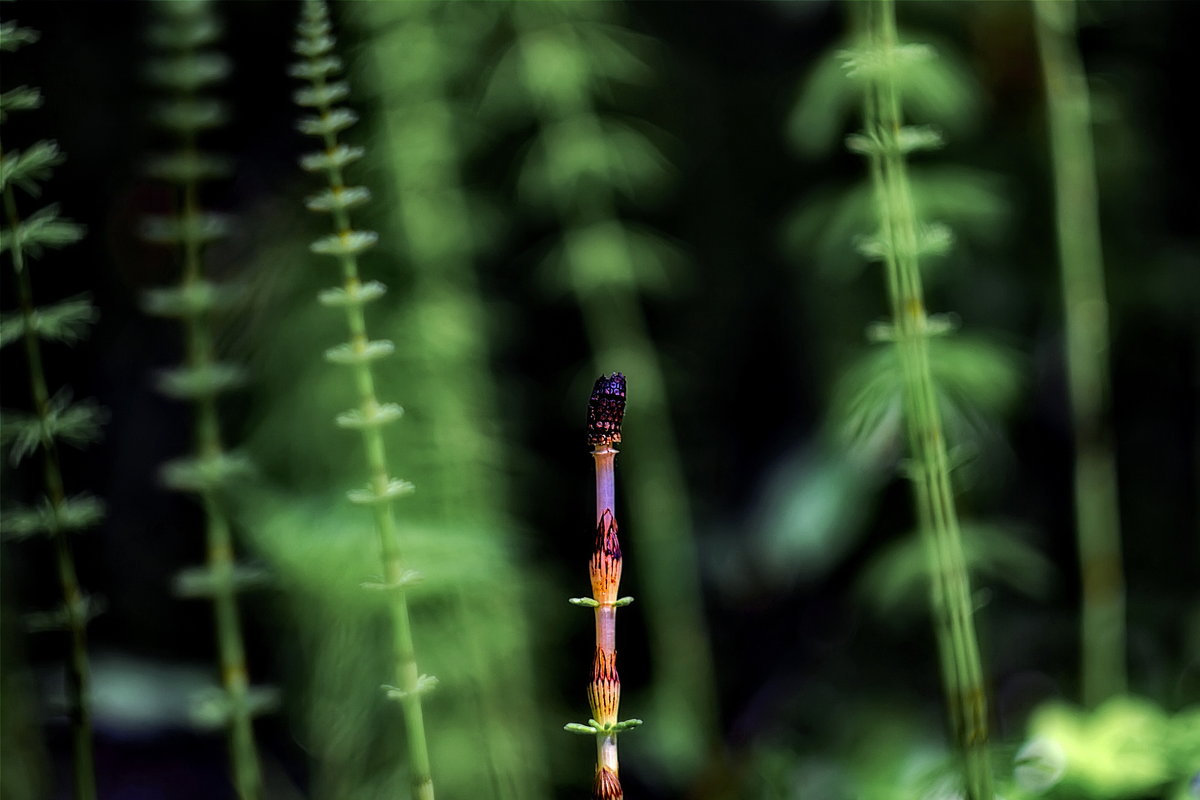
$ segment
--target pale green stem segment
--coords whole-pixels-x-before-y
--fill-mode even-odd
[[[1074,499],[1082,585],[1081,664],[1082,697],[1085,704],[1093,707],[1126,689],[1125,600],[1116,471],[1106,419],[1110,393],[1108,370],[1108,307],[1104,280],[1089,94],[1081,58],[1075,43],[1075,4],[1069,0],[1036,0],[1033,4],[1036,36],[1043,70],[1052,157],[1065,330],[1067,378],[1075,447]]]
[[[917,511],[930,563],[931,594],[945,692],[949,700],[952,729],[963,759],[967,800],[992,800],[993,784],[988,742],[988,715],[986,693],[973,617],[969,577],[965,562],[941,418],[930,365],[928,322],[918,261],[917,222],[905,160],[898,146],[902,123],[901,100],[890,63],[898,44],[893,0],[879,0],[868,7],[868,47],[888,60],[868,86],[865,107],[866,130],[881,143],[871,157],[871,174],[884,242],[886,275],[903,382],[903,403]]]
[[[66,531],[57,528],[51,533],[57,569],[64,602],[64,617],[71,645],[66,684],[73,745],[73,787],[75,800],[95,800],[96,796],[91,717],[90,674],[86,643],[87,604],[78,581]],[[34,319],[35,309],[31,283],[21,244],[15,241],[10,249],[17,282],[21,313],[24,319],[24,341],[35,413],[44,421],[50,416],[50,396],[46,382]],[[51,508],[61,508],[67,500],[58,459],[57,446],[51,437],[42,443],[43,479]],[[4,207],[10,230],[17,233],[21,223],[11,182],[4,190]]]
[[[709,747],[716,724],[713,666],[705,621],[687,489],[671,424],[665,380],[637,295],[633,254],[626,245],[606,252],[607,266],[615,277],[602,291],[575,279],[571,283],[597,367],[620,362],[627,375],[636,376],[639,395],[638,445],[657,457],[637,460],[628,467],[629,503],[640,528],[635,547],[649,633],[657,719],[671,722],[652,742],[664,758],[662,766],[680,777],[698,768]],[[606,135],[587,92],[552,93],[538,91],[542,83],[532,71],[537,60],[526,50],[536,46],[538,15],[545,13],[545,5],[516,6],[514,16],[525,82],[535,96],[541,126],[547,131],[566,119],[577,133],[600,141]],[[605,186],[589,184],[588,191],[557,207],[566,245],[565,256],[571,276],[584,275],[588,256],[582,233],[595,226],[610,228],[625,243],[612,191]],[[544,136],[549,165],[572,162],[571,142]],[[570,181],[552,173],[548,179],[564,185]],[[564,36],[572,36],[569,25],[558,25]]]
[[[247,668],[234,584],[235,559],[230,524],[217,490],[207,485],[199,493],[206,520],[207,567],[215,578],[213,597],[221,681],[229,699],[229,741],[234,785],[240,800],[260,800],[263,789],[258,752],[253,732]],[[216,462],[224,453],[215,393],[203,392],[194,401],[196,451],[201,462]],[[197,371],[209,368],[217,361],[208,320],[203,312],[193,312],[184,316],[187,367]],[[195,291],[203,281],[202,242],[192,232],[196,226],[186,226],[182,242],[183,268],[182,288],[186,294]],[[184,182],[181,216],[184,220],[198,219],[201,213],[195,179]],[[190,131],[184,138],[182,150],[190,158],[200,158],[195,137]]]
[[[405,586],[409,578],[400,554],[399,537],[389,490],[391,482],[386,447],[381,426],[363,424],[360,428],[367,464],[371,491],[379,500],[371,504],[384,570],[385,585],[389,591],[395,679],[399,691],[389,693],[401,702],[406,730],[414,797],[418,800],[434,800],[435,795],[421,697],[430,682],[419,674]],[[352,350],[356,356],[351,365],[362,420],[370,420],[377,416],[381,408],[375,392],[373,373],[368,359],[362,357],[370,343],[362,303],[348,302],[343,304]],[[361,284],[356,254],[343,252],[338,255],[346,297],[357,297]],[[347,208],[335,205],[331,210],[334,232],[346,238],[354,230]],[[347,189],[340,167],[331,162],[325,169],[330,189],[336,194]],[[322,135],[326,153],[333,154],[339,145],[336,133],[328,130]],[[312,83],[322,97],[328,84],[323,73],[314,69]],[[319,117],[328,119],[332,110],[331,102],[323,102],[316,107]],[[308,2],[309,12],[319,7],[322,19],[327,15],[324,3]],[[316,57],[308,57],[309,66],[315,66]]]

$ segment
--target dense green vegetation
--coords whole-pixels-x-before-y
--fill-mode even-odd
[[[1189,800],[1200,795],[1200,504],[1200,264],[1190,129],[1192,5],[1070,2],[371,2],[22,2],[0,3],[0,327],[4,452],[0,470],[0,794],[7,800],[144,796],[179,798],[563,798],[588,796],[597,762],[615,766],[615,713],[646,723],[620,741],[619,784],[629,798]],[[598,520],[584,411],[594,376],[619,371],[629,380],[616,490],[621,595],[619,656],[563,597],[617,603],[588,582]]]

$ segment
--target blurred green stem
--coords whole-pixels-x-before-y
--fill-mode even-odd
[[[64,605],[64,617],[71,645],[66,678],[66,692],[72,731],[74,770],[73,787],[75,800],[93,800],[96,796],[91,717],[90,674],[86,643],[87,603],[78,581],[67,532],[56,525],[51,535]],[[22,247],[18,239],[10,248],[23,320],[23,337],[34,409],[45,430],[51,413],[50,396],[43,369],[31,282]],[[61,509],[67,501],[55,440],[46,434],[41,442],[43,479],[51,509]],[[12,185],[8,182],[3,193],[5,214],[11,231],[16,237],[21,224]]]
[[[237,603],[237,571],[231,527],[221,487],[222,479],[203,478],[177,487],[196,492],[205,514],[206,572],[210,579],[220,680],[226,696],[227,732],[233,784],[240,800],[260,800],[263,794],[259,757],[252,727],[252,709],[243,638]],[[210,317],[214,302],[202,302],[182,303],[172,316],[179,316],[183,327],[185,366],[179,373],[188,376],[194,385],[178,395],[190,400],[193,416],[193,454],[174,465],[205,476],[229,461],[222,439],[217,396],[227,386],[210,378],[221,370],[213,340]],[[208,4],[155,4],[160,52],[153,63],[165,75],[157,81],[171,92],[163,107],[174,109],[207,108],[203,90],[217,78],[194,66],[212,53],[205,48],[219,29]],[[205,226],[214,220],[201,208],[199,181],[209,171],[191,168],[169,178],[177,185],[174,237],[182,275],[172,295],[185,298],[210,297],[214,287],[205,280],[202,254],[207,240]],[[178,140],[177,158],[190,165],[205,164],[197,133],[206,126],[188,118],[185,123],[167,127]]]
[[[410,578],[401,558],[398,532],[394,513],[392,484],[382,426],[373,422],[379,419],[383,409],[376,396],[374,376],[366,353],[370,344],[362,302],[348,301],[359,297],[362,286],[355,252],[343,250],[338,255],[347,302],[343,303],[351,348],[356,357],[351,363],[359,406],[359,428],[367,464],[370,490],[375,499],[371,504],[384,570],[384,585],[390,596],[389,605],[395,680],[399,691],[396,695],[403,708],[414,798],[421,800],[434,800],[435,795],[421,697],[428,680],[423,681],[417,666],[406,585]],[[327,5],[319,0],[308,0],[301,29],[310,43],[316,43],[322,35],[329,36]],[[320,119],[329,120],[333,110],[325,74],[317,68],[321,58],[313,50],[307,59],[316,96],[323,99],[315,105]],[[331,208],[334,232],[345,242],[354,232],[347,206],[334,203]],[[334,196],[342,196],[348,189],[339,164],[331,158],[325,168],[328,185]],[[339,150],[336,132],[328,128],[321,134],[326,154],[331,156]]]
[[[1125,597],[1115,462],[1105,419],[1110,393],[1108,370],[1108,309],[1104,280],[1089,96],[1084,69],[1075,41],[1075,5],[1071,0],[1033,1],[1036,36],[1043,70],[1053,169],[1066,346],[1066,368],[1075,447],[1074,499],[1082,585],[1082,701],[1091,708],[1126,689],[1125,638]]]
[[[931,593],[945,691],[949,699],[952,728],[964,761],[966,797],[970,800],[991,800],[993,793],[988,738],[987,700],[972,610],[969,577],[965,562],[939,406],[931,371],[928,337],[930,333],[918,260],[917,222],[905,159],[899,146],[903,123],[900,97],[893,70],[898,44],[893,0],[878,0],[867,7],[868,48],[883,59],[868,87],[865,105],[865,130],[878,144],[871,158],[871,175],[879,211],[887,280],[896,340],[903,377],[904,412],[918,512],[918,522],[924,527],[931,568]]]
[[[262,795],[262,784],[257,749],[253,734],[249,697],[249,686],[242,634],[232,576],[235,569],[232,536],[228,519],[215,488],[207,486],[199,492],[206,519],[207,564],[212,575],[218,576],[213,597],[221,680],[230,700],[229,739],[234,781],[240,800],[258,800]],[[204,392],[194,400],[196,450],[201,462],[215,463],[224,456],[215,393]],[[208,321],[202,312],[187,314],[184,319],[188,369],[196,371],[208,369],[216,362]],[[202,244],[194,234],[183,236],[183,292],[195,292],[203,281],[201,253]],[[201,215],[196,181],[189,180],[183,185],[182,220],[197,220]],[[200,159],[194,135],[189,133],[184,140],[182,150],[191,158]]]
[[[678,778],[694,771],[704,758],[716,728],[713,669],[698,576],[698,561],[692,536],[693,520],[671,424],[665,381],[636,291],[634,258],[619,220],[611,188],[596,183],[558,206],[572,286],[592,348],[597,373],[617,364],[637,384],[638,412],[637,439],[640,451],[654,456],[632,460],[626,469],[632,518],[637,521],[638,535],[633,537],[648,623],[656,707],[649,713],[663,724],[652,743],[661,748],[664,766]],[[600,140],[606,135],[586,92],[539,92],[545,81],[532,71],[538,60],[528,49],[536,46],[538,8],[516,7],[514,18],[523,55],[524,80],[533,95],[544,132],[564,121]],[[580,279],[589,256],[582,232],[601,225],[613,230],[623,244],[609,251],[607,265],[614,277],[600,290]],[[543,137],[548,165],[573,162],[572,142],[549,135]],[[549,180],[565,186],[572,182],[564,176],[551,174]],[[569,25],[559,25],[564,35],[573,35]]]

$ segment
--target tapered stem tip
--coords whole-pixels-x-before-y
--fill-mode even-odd
[[[621,425],[626,402],[626,378],[620,373],[614,373],[609,376],[600,376],[595,382],[589,403],[587,420],[588,430],[588,443],[593,446],[617,443],[621,441]]]

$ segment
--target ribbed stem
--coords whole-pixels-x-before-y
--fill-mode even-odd
[[[1108,357],[1108,309],[1104,279],[1089,95],[1083,64],[1075,42],[1075,5],[1069,0],[1034,0],[1034,22],[1046,89],[1046,105],[1052,154],[1065,331],[1067,380],[1075,447],[1074,494],[1078,547],[1082,580],[1081,677],[1083,702],[1093,707],[1126,689],[1125,599],[1116,472],[1106,417],[1110,395]]]
[[[380,555],[391,600],[389,610],[392,638],[393,672],[403,711],[414,797],[418,800],[434,800],[435,794],[422,706],[420,676],[417,664],[405,582],[406,572],[400,552],[399,537],[391,498],[371,504],[380,544]],[[387,450],[381,426],[364,424],[360,429],[371,490],[379,498],[387,497],[392,478],[388,466]],[[375,391],[375,380],[369,361],[362,357],[353,359],[351,365],[361,418],[366,421],[374,418],[382,408]],[[362,303],[348,302],[343,305],[352,351],[357,357],[364,354],[370,341]],[[345,293],[349,297],[356,297],[362,285],[355,253],[343,252],[338,255]],[[335,204],[331,209],[334,233],[344,239],[354,231],[347,208]],[[337,196],[347,188],[340,166],[330,163],[325,169],[329,189]],[[319,96],[325,97],[328,86],[324,73],[316,69],[318,58],[311,56],[306,59],[312,71],[311,81]],[[325,3],[308,2],[305,15],[310,24],[329,19]],[[327,129],[321,136],[327,154],[333,155],[339,145],[336,133]],[[322,120],[328,120],[333,109],[330,102],[320,102],[315,109]]]
[[[66,692],[73,744],[73,790],[75,800],[94,800],[96,796],[91,718],[90,673],[86,643],[87,607],[78,581],[67,532],[57,529],[51,533],[58,577],[64,603],[64,615],[71,646],[66,673]],[[51,413],[50,401],[35,324],[35,309],[31,281],[20,242],[14,242],[10,250],[16,276],[21,313],[24,321],[23,339],[29,371],[29,380],[35,412],[44,426]],[[42,444],[42,472],[48,499],[52,508],[61,508],[67,500],[58,460],[57,447],[52,438],[46,437]],[[17,232],[21,223],[11,183],[3,189],[5,213],[11,232]]]
[[[931,596],[945,693],[949,699],[952,730],[964,760],[966,796],[971,800],[991,800],[993,794],[990,756],[987,747],[987,707],[985,686],[972,612],[969,577],[965,563],[939,407],[930,364],[927,317],[918,262],[916,216],[904,158],[897,147],[902,127],[901,102],[889,63],[869,85],[865,107],[866,128],[881,144],[872,159],[871,175],[880,214],[881,232],[885,242],[887,282],[903,379],[905,422],[913,467],[914,493],[930,566]],[[891,58],[898,44],[893,1],[879,0],[868,8],[868,47]]]
[[[212,575],[217,576],[213,598],[218,657],[222,684],[229,697],[229,744],[234,784],[240,800],[259,800],[262,796],[262,781],[249,701],[249,685],[243,638],[232,577],[235,563],[232,535],[225,510],[215,490],[207,487],[199,492],[206,519],[206,559]],[[219,459],[224,452],[215,393],[203,392],[193,403],[195,450],[203,461]],[[203,313],[189,313],[184,318],[187,366],[195,371],[207,367],[216,361],[208,320]],[[182,242],[183,270],[182,289],[194,290],[203,279],[202,244],[194,235],[184,235]],[[201,212],[196,181],[188,179],[182,187],[181,219],[197,219]],[[194,134],[189,132],[183,137],[182,150],[188,157],[199,158]]]

